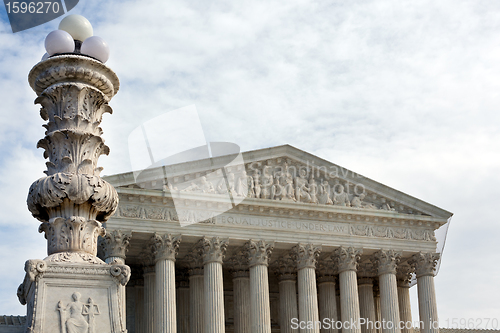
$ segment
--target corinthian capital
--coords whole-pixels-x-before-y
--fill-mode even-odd
[[[204,274],[203,269],[203,264],[202,249],[198,246],[195,245],[190,251],[184,258],[184,259],[188,264],[188,273],[190,276],[197,275],[202,275]]]
[[[316,270],[317,277],[319,283],[324,282],[335,282],[338,271],[336,262],[330,257],[328,257],[321,260],[319,260]]]
[[[295,260],[290,257],[290,255],[282,256],[275,261],[272,266],[272,270],[277,277],[278,277],[279,281],[292,280],[296,280],[296,272],[297,266]]]
[[[102,241],[102,247],[104,254],[105,258],[113,257],[117,257],[121,258],[125,260],[129,245],[130,240],[132,235],[131,231],[112,230],[114,231],[107,232]]]
[[[411,283],[412,274],[414,270],[406,261],[405,263],[399,264],[397,268],[397,272],[396,275],[399,288],[400,287],[409,287],[410,281]]]
[[[291,253],[291,257],[296,261],[298,270],[305,268],[315,268],[316,266],[317,258],[322,250],[321,246],[316,246],[312,244],[305,244],[299,243],[292,248]]]
[[[378,275],[389,274],[396,274],[396,269],[401,257],[401,253],[393,250],[382,250],[375,252],[372,258],[372,261],[377,269]]]
[[[226,262],[229,268],[229,269],[233,276],[233,278],[244,277],[249,277],[249,260],[248,256],[244,251],[244,249],[240,250],[238,253],[232,257]]]
[[[201,248],[203,261],[205,265],[206,264],[211,262],[215,262],[222,263],[227,249],[228,243],[228,239],[221,239],[218,237],[209,238],[204,236],[198,243]]]
[[[248,256],[249,267],[257,265],[268,265],[269,258],[274,248],[274,242],[270,243],[266,242],[263,240],[256,241],[254,240],[250,240],[244,244],[244,253]]]
[[[147,245],[140,254],[139,256],[142,262],[143,266],[143,270],[144,274],[153,273],[155,273],[155,257],[152,251],[152,241],[151,238]]]
[[[411,257],[408,262],[415,270],[417,278],[421,276],[430,275],[434,276],[437,263],[440,257],[440,253],[427,253],[419,252]]]
[[[151,239],[152,251],[154,253],[156,261],[163,260],[170,260],[175,261],[175,258],[178,253],[178,249],[180,244],[181,239],[181,235],[175,236],[171,234],[166,234],[162,236],[156,233]]]
[[[358,263],[361,257],[362,250],[351,247],[338,247],[334,252],[333,256],[337,263],[339,273],[350,270],[356,271],[357,269]]]

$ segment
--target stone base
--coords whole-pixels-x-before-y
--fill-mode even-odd
[[[51,256],[43,260],[27,260],[25,267],[26,274],[24,282],[18,288],[18,296],[22,304],[27,304],[27,316],[25,332],[30,333],[97,333],[101,332],[122,333],[126,332],[126,323],[124,295],[125,290],[122,286],[126,285],[130,277],[130,269],[127,265],[113,264],[107,264],[95,257],[75,263],[62,260],[64,258],[74,261],[74,254],[59,254],[55,257]]]

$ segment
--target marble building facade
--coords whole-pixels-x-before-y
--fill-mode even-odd
[[[246,333],[295,332],[410,333],[409,325],[379,327],[383,322],[412,323],[409,288],[416,283],[422,332],[437,332],[438,316],[434,285],[435,266],[439,259],[434,232],[447,222],[451,213],[290,146],[286,145],[242,153],[230,163],[224,156],[145,171],[140,175],[129,173],[105,177],[117,190],[120,200],[118,212],[105,223],[107,232],[100,245],[102,259],[109,263],[127,264],[132,270],[132,277],[126,287],[127,328],[129,332],[219,333],[224,332]],[[348,325],[344,323],[363,323],[363,319],[376,324]],[[340,330],[334,326],[344,322]]]

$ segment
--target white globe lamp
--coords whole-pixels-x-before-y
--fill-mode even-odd
[[[74,51],[75,47],[74,41],[71,35],[65,31],[60,30],[51,31],[47,36],[45,40],[45,48],[49,56],[59,53],[69,53]]]
[[[88,20],[84,17],[80,15],[68,15],[60,22],[59,26],[59,30],[63,30],[67,32],[72,36],[74,40],[81,41],[83,42],[86,39],[93,36],[93,30],[92,26]]]
[[[88,38],[82,43],[81,48],[81,54],[87,55],[97,59],[104,63],[108,60],[110,52],[108,44],[99,36],[93,36]]]

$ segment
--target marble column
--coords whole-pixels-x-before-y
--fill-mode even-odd
[[[199,242],[202,249],[202,253],[204,266],[204,282],[205,304],[205,333],[225,333],[225,328],[224,301],[223,278],[222,263],[228,244],[228,240],[222,240],[217,237],[210,238],[204,237]]]
[[[142,280],[138,280],[137,284],[135,286],[136,297],[135,312],[135,332],[140,333],[141,333],[145,332],[145,328],[144,321],[145,317],[144,312],[145,305],[144,307],[144,281]]]
[[[190,322],[189,329],[191,333],[204,333],[204,308],[205,304],[204,283],[204,279],[203,260],[200,248],[194,247],[184,259],[189,262],[189,268],[188,272],[189,276],[189,300]]]
[[[340,295],[341,301],[341,319],[343,323],[342,333],[362,333],[359,325],[360,319],[359,298],[357,284],[357,275],[356,273],[358,264],[362,251],[351,247],[339,247],[334,252],[334,258],[337,262],[339,274]]]
[[[264,240],[255,241],[250,239],[244,246],[244,252],[248,258],[248,265],[250,273],[250,306],[251,328],[251,333],[271,333],[270,306],[268,272],[268,266],[269,258],[274,247],[274,243],[265,242]]]
[[[112,230],[114,231],[107,232],[105,236],[102,238],[101,245],[106,263],[111,263],[115,261],[120,264],[125,264],[126,254],[128,250],[130,240],[132,235],[131,231]]]
[[[188,272],[186,267],[176,267],[176,280],[177,290],[176,294],[177,310],[177,333],[189,333],[189,329],[190,323],[189,324],[190,310],[190,294],[189,285]]]
[[[299,296],[299,322],[309,323],[312,322],[312,328],[301,329],[301,332],[308,333],[320,333],[320,328],[317,324],[319,320],[318,300],[317,296],[316,275],[315,271],[317,259],[322,247],[311,244],[304,244],[300,243],[292,248],[291,253],[292,258],[296,261],[297,267],[298,294]]]
[[[126,253],[128,250],[131,237],[131,231],[112,230],[114,231],[107,232],[106,234],[102,239],[100,244],[102,248],[105,260],[106,263],[110,264],[112,263],[124,265],[126,257]],[[126,290],[125,286],[120,286],[121,291],[120,294],[121,296],[122,312],[126,318]]]
[[[319,261],[318,266],[316,270],[318,278],[318,296],[320,321],[327,320],[328,325],[323,325],[321,329],[321,333],[338,333],[338,328],[337,330],[335,324],[339,319],[337,308],[336,292],[337,268],[335,262],[330,258],[326,258],[323,260]]]
[[[385,324],[382,328],[382,333],[401,333],[400,324],[400,320],[396,276],[396,269],[401,257],[401,253],[391,250],[380,250],[375,253],[372,259],[377,271],[379,281],[381,308],[381,313],[382,319]]]
[[[366,324],[361,325],[361,333],[376,333],[376,323],[377,319],[376,317],[374,296],[373,289],[373,278],[369,277],[363,277],[358,280],[358,286],[360,309],[360,317],[366,319]]]
[[[155,300],[156,280],[155,265],[154,267],[155,262],[153,253],[149,249],[141,252],[141,257],[143,264],[144,294],[144,302],[143,300],[144,308],[144,333],[155,333],[154,325],[155,321],[154,318]]]
[[[240,252],[230,259],[228,263],[233,280],[233,284],[234,328],[234,333],[251,333],[251,318],[248,314],[248,311],[251,307],[250,284],[250,273],[248,267],[248,256],[242,252]]]
[[[382,322],[381,313],[381,308],[380,291],[378,281],[374,281],[374,285],[373,289],[374,295],[375,309],[376,317],[378,322]],[[381,328],[378,328],[376,332],[381,333]]]
[[[153,247],[153,252],[155,255],[156,288],[155,303],[155,333],[176,333],[177,329],[176,306],[175,275],[175,258],[178,252],[179,245],[181,240],[181,236],[174,236],[170,234],[161,235],[155,234],[152,239]]]
[[[419,309],[420,321],[423,322],[423,327],[420,328],[421,333],[439,333],[439,328],[436,297],[435,294],[434,279],[435,269],[440,256],[439,253],[420,253],[413,255],[408,262],[415,270],[417,281],[417,285]]]
[[[400,321],[405,324],[401,329],[401,333],[412,333],[411,325],[412,321],[410,295],[409,291],[410,287],[411,277],[413,270],[410,265],[406,263],[398,265],[396,277],[397,277],[398,289],[398,296],[400,315]]]
[[[294,333],[297,331],[292,329],[291,323],[293,318],[298,318],[297,298],[296,281],[296,262],[288,255],[279,258],[276,262],[276,264],[273,268],[274,273],[277,277],[279,282],[279,294],[280,306],[279,310],[280,316],[279,320],[280,330],[281,333]]]

